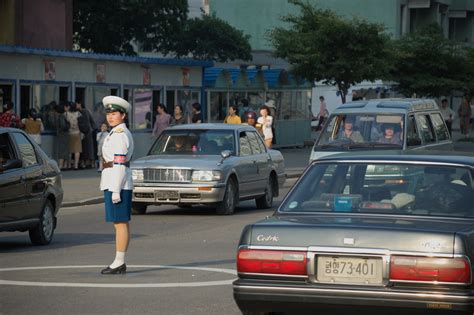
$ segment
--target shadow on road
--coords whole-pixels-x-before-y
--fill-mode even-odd
[[[150,207],[146,212],[145,216],[150,215],[158,216],[173,215],[204,216],[217,216],[221,217],[224,215],[217,215],[214,208],[202,206],[193,206],[190,208],[183,208],[163,209],[163,210]],[[240,207],[240,206],[235,209],[233,216],[240,215],[246,215],[250,213],[273,213],[275,206],[271,209],[257,209],[254,207]]]

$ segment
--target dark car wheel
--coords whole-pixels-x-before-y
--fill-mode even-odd
[[[230,178],[226,186],[226,188],[224,196],[223,201],[219,203],[216,209],[216,213],[220,215],[229,215],[234,213],[234,210],[238,201],[238,192],[237,185],[236,181],[232,178]]]
[[[137,215],[143,215],[145,214],[147,210],[147,206],[146,204],[138,203],[132,203],[132,214]]]
[[[36,245],[46,245],[50,243],[53,237],[54,231],[54,212],[53,207],[50,201],[46,200],[41,213],[40,220],[39,224],[29,230],[29,234],[31,242]]]
[[[267,185],[265,189],[265,194],[262,196],[256,199],[256,205],[258,209],[267,209],[272,207],[273,203],[273,177],[270,177],[267,182]]]

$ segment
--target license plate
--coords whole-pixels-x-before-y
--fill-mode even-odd
[[[156,199],[165,200],[166,200],[173,199],[171,200],[179,199],[179,193],[176,191],[170,191],[165,190],[161,191],[155,191],[155,193]]]
[[[338,256],[318,256],[317,261],[317,280],[321,282],[332,283],[369,284],[382,284],[382,258],[367,258]]]

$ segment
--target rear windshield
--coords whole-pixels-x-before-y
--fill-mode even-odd
[[[388,164],[382,163],[367,164],[363,163],[317,163],[310,168],[281,206],[280,211],[285,212],[335,212],[393,214],[431,216],[462,217],[474,218],[474,194],[471,169],[467,168],[439,165]]]
[[[235,152],[233,130],[165,130],[159,137],[150,150],[149,155],[220,155],[223,150],[228,150]]]
[[[389,148],[394,149],[403,147],[404,129],[403,127],[404,115],[400,114],[385,114],[363,113],[354,113],[352,114],[339,114],[330,116],[314,148],[315,150],[328,149],[334,148],[339,149],[346,147],[366,147]]]

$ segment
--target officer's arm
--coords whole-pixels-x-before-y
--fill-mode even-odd
[[[122,189],[125,183],[126,169],[125,163],[127,162],[126,157],[128,152],[129,144],[129,140],[124,132],[120,133],[117,132],[113,134],[111,141],[114,154],[113,166],[112,168],[110,182],[111,184],[109,189],[110,191],[119,193]]]

